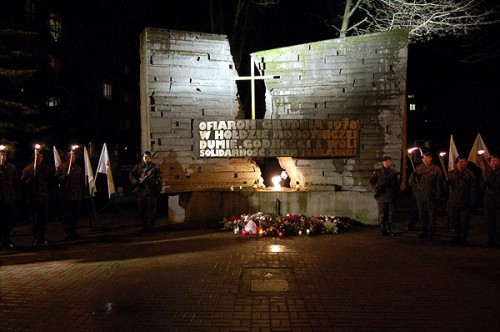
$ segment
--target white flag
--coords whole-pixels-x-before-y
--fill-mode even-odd
[[[89,190],[89,194],[93,197],[96,190],[95,189],[95,184],[94,177],[88,152],[86,147],[84,145],[84,157],[85,175],[87,182]]]
[[[487,159],[491,156],[490,155],[486,146],[480,134],[478,133],[476,137],[475,141],[469,155],[468,160],[468,161],[472,162],[482,169],[484,173],[485,167],[481,159],[481,158],[478,154],[479,149],[484,151],[483,157]]]
[[[55,166],[56,170],[60,166],[62,162],[61,163],[61,159],[57,150],[55,146],[53,146],[53,151]]]
[[[453,135],[451,135],[450,140],[449,152],[448,157],[448,171],[450,171],[454,169],[455,167],[455,160],[459,155],[453,137]]]
[[[110,164],[109,156],[106,143],[104,143],[101,153],[96,172],[97,173],[107,174],[108,194],[109,198],[111,198],[111,195],[116,192],[115,191],[114,183]]]

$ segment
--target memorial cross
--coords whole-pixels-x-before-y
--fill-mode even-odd
[[[252,55],[251,58],[251,72],[250,76],[242,76],[234,78],[236,80],[250,80],[251,82],[251,119],[255,121],[255,80],[274,79],[278,79],[281,77],[279,76],[274,76],[270,75],[262,76],[255,76],[254,61],[253,62],[254,59]]]

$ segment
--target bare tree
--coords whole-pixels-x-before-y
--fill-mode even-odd
[[[438,37],[449,35],[460,36],[467,35],[487,25],[497,24],[499,20],[494,16],[498,13],[495,8],[487,8],[482,0],[351,0],[347,0],[340,29],[336,28],[339,32],[341,37],[399,29],[408,29],[410,43],[423,42]]]

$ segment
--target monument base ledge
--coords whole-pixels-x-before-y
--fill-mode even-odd
[[[285,188],[279,192],[268,188],[255,190],[251,189],[236,189],[232,190],[212,190],[188,192],[168,195],[168,222],[215,223],[221,222],[224,217],[235,216],[257,212],[287,214],[300,214],[308,216],[317,215],[331,215],[351,218],[366,224],[377,225],[377,205],[372,192],[356,190],[344,190],[340,191],[328,190],[312,190],[299,191]]]

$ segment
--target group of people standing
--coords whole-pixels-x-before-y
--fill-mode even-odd
[[[481,158],[485,169],[479,182],[474,172],[467,168],[467,158],[461,155],[454,159],[454,168],[443,175],[439,166],[433,164],[433,156],[429,153],[423,153],[422,163],[416,167],[410,176],[408,182],[415,200],[418,213],[418,221],[422,226],[422,231],[419,236],[429,240],[433,240],[437,227],[436,218],[437,206],[440,201],[447,197],[447,214],[451,236],[450,243],[458,245],[468,245],[467,239],[470,219],[474,208],[478,206],[478,201],[481,187],[483,189],[484,195],[483,207],[488,228],[488,247],[499,247],[500,229],[497,224],[500,214],[500,155],[493,153],[487,161],[482,155]],[[369,181],[375,189],[375,197],[378,208],[378,219],[381,236],[393,236],[392,227],[395,201],[400,190],[398,174],[392,167],[392,158],[386,155],[382,160],[382,167],[374,171]],[[413,226],[410,220],[409,229]]]
[[[44,163],[44,155],[42,151],[35,150],[32,162],[23,168],[19,176],[16,166],[9,162],[9,150],[7,146],[0,145],[0,211],[2,211],[2,217],[0,221],[0,249],[14,249],[15,245],[11,241],[11,235],[16,217],[16,204],[24,199],[32,228],[33,236],[33,245],[47,244],[46,229],[50,217],[51,203],[57,194],[58,208],[58,215],[64,223],[65,240],[76,240],[82,238],[77,232],[77,224],[81,206],[85,193],[86,184],[84,171],[76,162],[76,154],[74,149],[65,155],[64,162],[57,166],[55,170]],[[130,181],[136,188],[139,206],[144,232],[154,232],[156,209],[156,198],[162,183],[161,170],[151,159],[151,153],[147,150],[143,155],[142,161],[133,168],[129,174]]]

